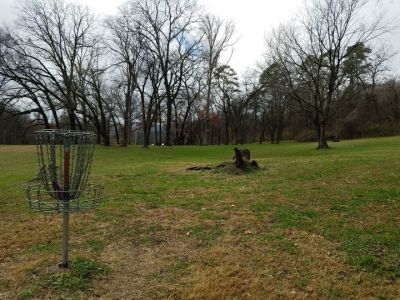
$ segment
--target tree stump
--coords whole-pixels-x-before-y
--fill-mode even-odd
[[[234,154],[233,158],[234,162],[231,161],[223,162],[215,166],[195,166],[187,168],[186,170],[191,171],[197,171],[220,170],[224,170],[229,173],[229,172],[233,172],[237,173],[239,170],[241,174],[242,173],[251,169],[255,169],[256,170],[260,168],[256,160],[250,160],[250,151],[247,149],[238,149],[236,146],[234,149]]]
[[[235,166],[240,169],[243,169],[245,166],[245,162],[243,158],[242,151],[236,147],[234,149],[235,156],[234,154],[235,164]]]
[[[259,167],[258,163],[254,160],[250,160],[250,151],[247,149],[238,149],[236,146],[234,149],[235,154],[234,156],[235,162],[235,166],[240,169],[243,170],[249,167],[251,167],[256,169],[260,168]]]

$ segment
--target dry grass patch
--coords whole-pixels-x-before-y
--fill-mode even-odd
[[[260,244],[254,239],[242,239],[227,237],[216,246],[203,253],[199,263],[194,264],[189,268],[190,276],[186,278],[188,286],[173,296],[177,299],[262,299],[266,297],[273,299],[311,299],[352,297],[359,299],[365,299],[389,294],[393,296],[398,295],[398,284],[380,279],[378,288],[371,283],[371,277],[367,274],[360,274],[349,267],[346,263],[342,253],[338,252],[338,244],[330,242],[320,236],[312,235],[306,232],[286,231],[284,235],[295,244],[297,249],[296,253],[275,249],[276,245],[272,241]]]
[[[107,278],[100,284],[101,288],[96,292],[105,297],[115,298],[164,298],[169,296],[174,290],[179,289],[180,285],[179,279],[188,267],[198,257],[199,240],[186,232],[187,226],[198,223],[196,215],[191,211],[175,207],[148,209],[144,206],[139,206],[139,217],[125,221],[116,232],[116,236],[105,247],[101,254],[101,260],[111,267],[111,271]]]

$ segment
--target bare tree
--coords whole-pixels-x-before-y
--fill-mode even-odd
[[[287,83],[285,77],[285,69],[278,63],[271,63],[263,72],[260,77],[260,81],[261,89],[259,98],[262,98],[263,108],[263,122],[262,126],[268,127],[270,136],[271,143],[279,143],[282,138],[282,134],[290,116],[290,104]]]
[[[23,114],[29,115],[33,113],[38,113],[47,129],[50,126],[47,114],[46,101],[47,89],[45,85],[46,80],[40,78],[33,72],[31,60],[27,56],[23,55],[24,52],[19,43],[17,38],[13,36],[9,33],[5,32],[6,37],[1,45],[0,66],[0,72],[3,83],[2,101],[4,109],[7,106],[13,111]],[[55,110],[54,106],[50,106],[53,112]],[[57,123],[58,119],[56,116],[55,120]]]
[[[184,145],[187,138],[187,124],[194,111],[195,106],[199,104],[203,93],[206,86],[203,84],[205,75],[206,75],[201,66],[201,60],[195,58],[191,60],[188,60],[185,69],[186,70],[182,76],[183,84],[183,89],[178,98],[174,101],[175,121],[176,144]]]
[[[183,61],[188,59],[199,43],[199,38],[194,35],[194,25],[197,21],[199,17],[197,5],[195,0],[140,0],[133,3],[132,9],[132,14],[136,23],[136,28],[140,29],[140,39],[146,40],[148,49],[154,54],[161,69],[166,102],[165,145],[171,145],[171,132],[173,103],[181,91],[182,85],[183,68],[184,64]]]
[[[8,100],[6,99],[7,89],[8,89],[7,84],[9,81],[9,79],[3,75],[1,71],[0,72],[0,119],[6,108],[8,104]],[[9,38],[8,34],[1,28],[0,29],[0,70],[4,69],[2,67],[5,62],[6,50],[6,45]]]
[[[26,109],[21,113],[28,114],[38,112],[42,117],[46,127],[50,127],[47,111],[50,111],[56,126],[60,128],[58,111],[66,112],[71,129],[76,129],[76,123],[80,125],[76,112],[78,104],[77,99],[77,86],[75,82],[76,71],[79,59],[85,56],[86,51],[94,45],[90,33],[93,23],[93,18],[88,10],[78,5],[69,4],[56,0],[34,0],[23,2],[20,7],[20,15],[14,33],[8,33],[11,37],[6,49],[8,55],[2,56],[2,60],[0,73],[12,82],[12,87],[9,91],[14,91],[14,97],[19,103],[30,99],[31,103],[23,104]]]
[[[140,103],[141,111],[141,116],[144,140],[143,141],[143,146],[147,148],[150,143],[150,137],[152,126],[157,120],[157,104],[160,103],[163,96],[160,92],[160,88],[162,81],[161,71],[160,67],[157,63],[157,61],[151,53],[147,53],[147,56],[142,57],[142,61],[139,75],[136,79],[135,83]]]
[[[138,34],[136,24],[131,15],[132,5],[128,3],[120,7],[118,15],[106,20],[106,25],[109,31],[109,47],[114,59],[112,62],[117,69],[118,83],[118,88],[123,90],[123,99],[118,103],[123,116],[124,125],[123,126],[123,145],[126,146],[130,143],[132,126],[133,122],[135,109],[134,100],[135,84],[140,70],[141,56],[144,50],[142,41]]]
[[[74,81],[78,62],[78,58],[83,56],[89,48],[93,46],[93,41],[90,35],[93,25],[94,19],[88,9],[78,5],[66,3],[60,0],[35,0],[24,2],[20,9],[20,18],[18,22],[19,35],[17,53],[21,55],[25,55],[30,60],[32,73],[35,73],[37,79],[41,81],[41,88],[45,94],[58,100],[62,105],[68,116],[71,129],[75,129],[78,121],[76,114],[77,104],[77,87]]]
[[[108,80],[109,75],[107,66],[102,62],[104,59],[104,52],[102,48],[95,46],[90,49],[91,53],[87,60],[80,61],[76,71],[76,77],[75,81],[77,86],[77,93],[79,104],[79,108],[77,111],[80,115],[82,119],[82,126],[84,130],[88,130],[89,124],[92,123],[98,134],[99,143],[101,138],[105,146],[109,146],[111,142],[110,132],[111,122],[115,114],[113,111],[114,104],[112,100],[111,91],[111,85]]]
[[[230,141],[230,129],[234,121],[233,116],[233,104],[235,100],[240,92],[239,88],[239,84],[237,74],[229,65],[224,65],[218,67],[215,72],[216,84],[218,88],[219,94],[219,101],[217,105],[222,112],[224,116],[224,142],[227,146]]]
[[[318,141],[318,149],[328,148],[326,132],[328,126],[334,118],[343,89],[346,84],[346,77],[342,67],[345,59],[351,54],[348,50],[351,45],[360,44],[366,45],[386,32],[387,27],[380,18],[368,24],[362,21],[362,12],[368,1],[358,0],[313,0],[308,2],[305,9],[300,16],[294,23],[281,27],[274,32],[268,43],[271,54],[275,60],[285,68],[286,78],[290,88],[290,96],[298,102],[305,115],[314,125]]]
[[[204,132],[203,143],[208,145],[209,141],[210,130],[209,125],[210,111],[212,104],[212,93],[214,76],[216,68],[220,65],[221,57],[226,50],[233,46],[234,42],[232,40],[235,29],[234,23],[230,21],[224,21],[217,17],[216,16],[207,14],[201,18],[201,25],[200,29],[204,36],[203,46],[204,48],[204,57],[206,73],[206,79],[205,86],[206,84],[205,99]]]

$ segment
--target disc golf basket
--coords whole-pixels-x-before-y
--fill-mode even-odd
[[[27,196],[29,207],[33,210],[48,213],[63,213],[63,248],[61,267],[68,267],[69,213],[93,209],[98,206],[103,195],[103,187],[101,184],[93,185],[88,183],[91,166],[94,147],[96,140],[96,135],[92,133],[68,130],[53,130],[47,129],[34,132],[35,140],[37,147],[37,153],[39,166],[38,183],[27,187]]]

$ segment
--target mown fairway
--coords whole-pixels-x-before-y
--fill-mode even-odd
[[[61,216],[29,212],[22,184],[37,174],[35,146],[0,146],[0,298],[80,298],[100,296],[117,299],[129,298],[214,299],[315,298],[337,299],[348,298],[394,299],[400,296],[400,137],[350,141],[333,144],[329,151],[315,151],[315,144],[247,145],[262,167],[261,171],[240,175],[218,172],[187,172],[184,168],[196,165],[216,164],[231,159],[234,146],[151,148],[96,147],[92,180],[104,182],[106,197],[97,211],[72,215],[70,231],[70,255],[73,265],[70,272],[55,274],[47,270],[59,261],[61,253]]]

